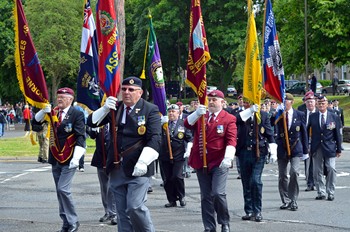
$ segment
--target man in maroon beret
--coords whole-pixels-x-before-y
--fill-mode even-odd
[[[59,204],[59,214],[63,221],[63,225],[60,231],[65,232],[67,231],[72,232],[78,231],[79,223],[71,192],[71,185],[76,169],[79,165],[79,160],[85,152],[85,121],[83,112],[80,111],[74,107],[72,105],[74,98],[74,91],[69,88],[65,87],[57,90],[57,107],[51,111],[51,105],[49,104],[35,115],[35,119],[32,123],[40,124],[44,123],[45,115],[49,113],[54,116],[57,116],[57,120],[53,122],[54,126],[53,130],[57,133],[50,133],[53,138],[49,140],[55,142],[50,145],[50,149],[48,162],[52,165],[52,172],[55,183],[57,196]]]

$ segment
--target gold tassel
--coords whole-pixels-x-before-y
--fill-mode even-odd
[[[31,144],[34,145],[32,146],[37,145],[36,140],[35,142],[33,134],[34,133],[30,132],[30,136]]]
[[[146,79],[145,72],[145,70],[143,69],[141,74],[140,79]]]

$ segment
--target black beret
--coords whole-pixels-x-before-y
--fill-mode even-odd
[[[130,76],[123,80],[122,85],[128,85],[137,86],[141,88],[142,88],[142,82],[140,78],[134,76]]]

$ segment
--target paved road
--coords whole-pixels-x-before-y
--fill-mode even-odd
[[[350,175],[350,144],[344,144],[345,150],[341,158],[337,160],[337,166],[338,174],[335,201],[315,201],[316,192],[304,192],[305,186],[305,177],[301,170],[300,183],[299,210],[295,212],[287,210],[279,210],[280,200],[277,185],[277,165],[271,164],[266,165],[263,174],[263,215],[264,219],[262,223],[242,221],[240,217],[244,214],[243,205],[242,186],[240,180],[236,179],[237,173],[235,168],[231,170],[228,181],[227,195],[231,218],[230,222],[232,231],[267,231],[271,232],[290,231],[350,231],[350,223],[349,219],[350,211]],[[0,231],[15,231],[39,232],[56,231],[61,227],[61,221],[58,215],[58,208],[51,171],[50,165],[37,163],[35,157],[31,158],[7,160],[0,158]],[[187,206],[167,209],[163,205],[167,203],[164,191],[159,185],[161,181],[157,174],[152,180],[154,192],[148,195],[147,205],[150,209],[153,221],[158,232],[194,232],[203,231],[203,226],[201,220],[199,190],[197,179],[195,173],[189,178],[185,179],[186,187]],[[95,168],[88,165],[92,155],[87,155],[85,173],[77,172],[73,182],[73,197],[76,202],[77,210],[81,224],[80,231],[99,231],[104,232],[117,231],[117,227],[97,222],[103,211],[100,198],[98,181]]]

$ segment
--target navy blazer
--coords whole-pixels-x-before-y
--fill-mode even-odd
[[[106,163],[108,151],[110,146],[110,137],[109,130],[108,132],[107,130],[105,134],[105,125],[104,127],[101,127],[99,131],[92,131],[90,127],[88,127],[87,132],[91,139],[95,139],[96,148],[93,155],[91,162],[91,165],[98,168],[102,168],[106,167]]]
[[[289,145],[291,152],[291,157],[300,157],[304,154],[308,154],[308,137],[306,127],[306,120],[305,115],[303,112],[293,109],[293,114],[291,126],[288,130]],[[278,146],[277,150],[278,158],[286,158],[287,156],[286,143],[283,120],[282,119],[277,122],[276,126],[275,126],[277,134],[276,142]]]
[[[158,108],[157,106],[142,99],[140,99],[135,105],[132,111],[126,117],[126,124],[122,124],[122,118],[124,107],[123,101],[117,102],[117,111],[114,112],[116,117],[119,109],[121,111],[118,123],[117,121],[118,126],[117,137],[117,147],[119,154],[125,151],[141,140],[144,144],[140,146],[127,154],[123,158],[122,164],[123,170],[126,176],[131,177],[135,166],[144,147],[150,147],[159,152],[161,139],[161,119]],[[108,173],[115,167],[114,162],[115,161],[114,154],[114,149],[112,135],[113,137],[112,130],[116,130],[110,126],[110,134],[111,138],[110,143],[110,148],[108,152],[106,172]],[[99,126],[109,123],[111,125],[112,115],[110,112],[102,121]],[[154,166],[152,162],[148,167],[148,170],[145,176],[152,176],[154,173]],[[92,123],[92,114],[90,114],[88,118],[88,125],[91,127],[97,127],[97,125]]]
[[[251,147],[254,152],[256,151],[256,128],[255,124],[251,118],[244,122],[241,117],[239,113],[236,114],[237,120],[237,132],[238,130],[237,139],[236,156],[239,156],[241,152],[248,147]],[[261,117],[261,122],[258,126],[259,142],[259,149],[261,155],[267,155],[268,151],[268,143],[275,143],[273,128],[271,126],[270,119],[267,112],[260,111]]]
[[[335,157],[337,153],[341,153],[341,137],[340,133],[341,123],[339,116],[327,110],[326,128],[322,129],[321,130],[319,116],[320,118],[320,112],[313,113],[309,117],[308,128],[308,132],[311,128],[311,154],[315,153],[319,147],[323,150],[323,154],[329,157]]]

